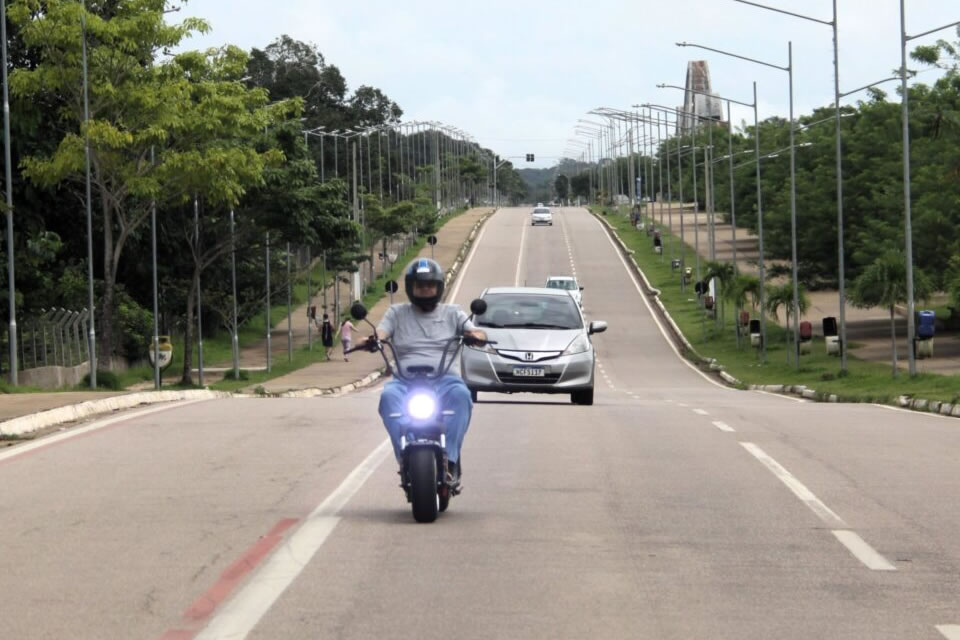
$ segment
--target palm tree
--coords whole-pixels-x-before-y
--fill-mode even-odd
[[[786,282],[780,285],[767,285],[766,296],[766,310],[777,319],[780,306],[784,307],[786,320],[785,343],[789,343],[791,320],[793,312],[793,286],[791,282]],[[797,305],[801,315],[805,313],[809,307],[809,298],[806,294],[805,288],[801,285],[798,289],[798,295]],[[790,361],[790,351],[788,347],[787,352],[787,361]]]
[[[729,286],[733,281],[735,274],[734,266],[730,263],[711,261],[705,263],[705,270],[704,282],[708,282],[712,279],[716,278],[719,283],[719,290],[717,294],[718,301],[715,301],[715,304],[724,299],[727,290]],[[723,317],[723,311],[720,310],[719,317],[722,322]]]
[[[727,300],[734,304],[737,316],[736,325],[737,344],[740,348],[741,336],[739,318],[739,313],[746,304],[748,295],[750,295],[753,309],[755,309],[760,296],[760,281],[758,277],[747,274],[738,274],[727,288],[725,292],[725,296]]]
[[[891,332],[892,358],[892,374],[894,378],[898,375],[895,318],[895,308],[897,304],[905,303],[907,299],[906,290],[906,260],[902,251],[891,249],[882,254],[859,275],[853,283],[850,292],[850,299],[853,305],[862,308],[877,306],[885,306],[889,309]],[[925,300],[932,291],[932,282],[920,269],[914,269],[914,292],[916,300]]]

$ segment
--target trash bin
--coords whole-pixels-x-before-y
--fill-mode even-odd
[[[684,270],[683,278],[686,283],[689,283],[692,279],[692,268],[687,266]]]
[[[762,345],[761,324],[759,319],[751,319],[749,322],[749,328],[751,345],[758,348]]]
[[[799,334],[798,353],[801,355],[809,354],[811,352],[812,344],[812,324],[808,321],[801,321],[799,327]]]
[[[928,358],[933,357],[933,348],[935,329],[935,312],[930,310],[922,310],[916,312],[916,327],[915,331],[916,335],[916,354],[918,358]]]
[[[671,260],[671,266],[672,270],[680,269],[681,263],[680,259],[675,258]]]
[[[838,327],[836,317],[824,317],[822,323],[826,352],[829,355],[840,355],[840,343],[838,333]]]

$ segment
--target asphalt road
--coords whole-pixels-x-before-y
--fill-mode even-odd
[[[376,414],[377,388],[333,398],[205,401],[117,416],[114,422],[0,453],[0,636],[5,638],[280,639],[323,638],[504,638],[959,639],[960,627],[960,422],[869,405],[830,405],[722,388],[679,359],[664,338],[632,277],[599,223],[580,208],[557,212],[554,226],[530,228],[526,209],[503,209],[489,220],[456,290],[456,302],[465,305],[486,286],[543,283],[548,275],[575,273],[583,285],[587,317],[609,321],[610,329],[594,338],[600,358],[594,407],[574,406],[563,396],[481,394],[464,450],[465,490],[434,525],[413,524]]]

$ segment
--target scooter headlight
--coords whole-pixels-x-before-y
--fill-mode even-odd
[[[410,417],[419,420],[425,420],[431,418],[436,412],[436,399],[433,395],[425,393],[415,393],[409,399],[407,405],[407,410]]]

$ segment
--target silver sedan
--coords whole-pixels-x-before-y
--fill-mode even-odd
[[[481,297],[487,304],[486,312],[473,320],[497,344],[465,348],[462,353],[462,376],[476,401],[478,391],[504,392],[569,393],[574,404],[593,405],[595,354],[590,335],[606,331],[607,325],[602,320],[586,323],[578,305],[564,289],[502,287],[486,289]]]

